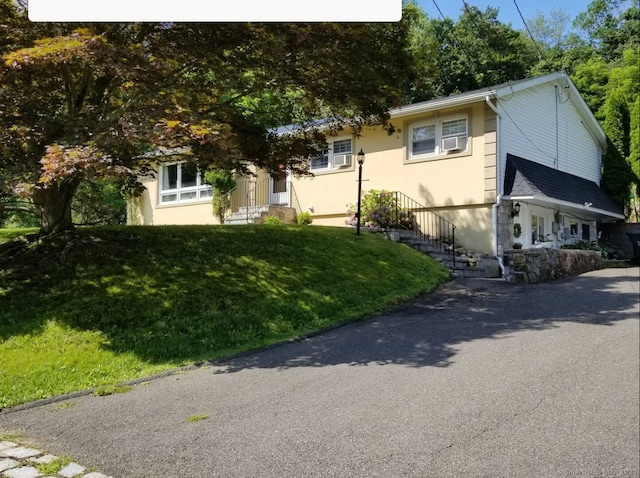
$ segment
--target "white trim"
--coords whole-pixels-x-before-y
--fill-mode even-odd
[[[459,106],[486,100],[489,96],[498,99],[527,89],[551,82],[562,82],[561,86],[569,90],[569,97],[584,121],[587,128],[598,142],[602,150],[606,150],[606,136],[602,128],[584,100],[574,83],[564,71],[560,71],[534,78],[512,82],[505,84],[439,99],[403,106],[389,110],[391,119],[435,111],[446,108]]]
[[[456,106],[469,104],[484,99],[487,95],[487,90],[482,90],[484,91],[468,94],[462,94],[451,97],[424,102],[400,107],[390,110],[390,118],[399,118],[416,114],[428,112]]]
[[[445,157],[452,153],[464,153],[469,151],[470,137],[469,116],[466,114],[459,114],[413,123],[408,126],[407,147],[407,160],[411,162],[437,157]],[[464,147],[454,150],[443,150],[442,145],[442,141],[445,137],[442,132],[444,123],[456,122],[460,120],[464,120],[466,129],[466,133],[463,139]],[[413,149],[413,142],[414,144],[413,134],[416,129],[433,126],[435,130],[433,139],[434,143],[434,151],[414,154]],[[457,137],[462,138],[462,135],[447,135],[446,138]]]
[[[546,197],[538,197],[534,195],[529,196],[503,196],[503,199],[515,201],[532,201],[534,200],[552,206],[561,206],[569,208],[582,210],[586,214],[597,216],[605,216],[618,219],[625,219],[624,215],[618,214],[597,208],[588,207],[583,204],[578,204]],[[571,211],[567,211],[568,214]]]
[[[312,161],[318,158],[309,158],[309,172],[316,173],[334,171],[338,171],[347,169],[353,165],[354,140],[352,136],[337,136],[339,137],[328,138],[327,147],[318,152],[326,150],[327,162],[327,167],[321,167],[312,168]],[[334,155],[333,145],[338,142],[348,141],[350,141],[350,152],[341,151]],[[346,164],[340,166],[336,166],[334,160],[334,156],[344,156],[342,155],[351,157]]]
[[[202,180],[202,176],[199,171],[196,175],[196,185],[183,187],[182,184],[182,165],[187,163],[184,161],[178,161],[159,165],[158,180],[158,190],[157,203],[159,207],[164,206],[170,206],[193,203],[199,203],[211,201],[212,195],[212,187],[205,184]],[[177,165],[176,188],[172,189],[162,189],[167,167]],[[195,193],[195,199],[188,198],[182,199],[182,196],[190,195]],[[163,200],[163,198],[169,197],[175,195],[175,200]]]

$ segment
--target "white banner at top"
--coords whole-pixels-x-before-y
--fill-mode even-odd
[[[328,0],[316,1],[284,0],[234,0],[230,1],[200,0],[28,0],[29,20],[36,22],[391,22],[400,21],[402,14],[402,0]]]

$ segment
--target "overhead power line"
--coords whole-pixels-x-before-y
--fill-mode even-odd
[[[513,0],[520,17],[521,18],[526,30],[532,41],[538,53],[539,57],[539,61],[543,61],[542,60],[543,55],[534,37],[531,32],[527,23],[523,16],[523,15],[516,0]]]
[[[440,16],[444,19],[442,20],[446,20],[446,19],[442,11],[438,5],[435,0],[432,0],[436,8],[440,14]]]

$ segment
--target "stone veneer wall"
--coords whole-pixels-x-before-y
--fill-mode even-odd
[[[507,250],[512,249],[513,242],[521,242],[523,238],[515,239],[512,237],[513,229],[513,220],[511,216],[513,201],[502,201],[498,207],[497,216],[497,231],[498,251],[498,255],[502,255]]]
[[[263,224],[265,216],[273,216],[277,217],[281,220],[283,224],[296,224],[297,217],[295,208],[282,206],[276,206],[270,205],[267,211],[263,212],[261,216],[257,217],[253,220],[255,224]]]
[[[553,279],[577,275],[590,271],[604,268],[601,254],[596,251],[591,251],[560,249],[529,249],[525,250],[504,252],[510,268],[510,279],[518,283],[528,284]]]

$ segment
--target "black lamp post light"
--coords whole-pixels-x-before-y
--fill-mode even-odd
[[[358,185],[357,211],[357,223],[356,234],[360,236],[361,216],[361,198],[362,176],[362,168],[365,158],[365,154],[362,148],[361,148],[357,155],[357,161],[359,166]]]

